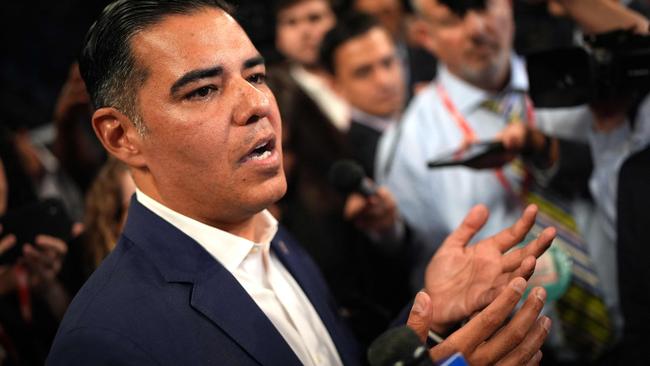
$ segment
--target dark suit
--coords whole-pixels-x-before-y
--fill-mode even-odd
[[[374,179],[375,176],[374,167],[376,152],[379,140],[381,136],[382,132],[354,120],[352,120],[350,126],[347,136],[351,151],[352,157],[361,165],[368,176]]]
[[[617,235],[618,239],[617,245],[619,293],[624,320],[624,329],[622,343],[622,351],[618,361],[620,365],[647,365],[650,360],[650,351],[647,346],[648,342],[648,337],[647,333],[650,328],[650,271],[648,264],[650,257],[650,246],[648,240],[650,232],[648,209],[650,205],[650,147],[628,159],[621,168],[619,176],[618,193]]]
[[[48,365],[249,365],[301,365],[298,359],[270,321],[231,274],[196,242],[133,199],[124,231],[116,247],[80,291],[69,308],[58,332],[48,359]],[[347,365],[360,364],[360,357],[354,339],[335,314],[326,285],[314,264],[281,228],[270,246],[273,251],[303,289],[328,330],[343,362]]]

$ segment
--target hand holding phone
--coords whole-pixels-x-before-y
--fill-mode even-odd
[[[0,219],[0,225],[2,225],[4,234],[12,234],[15,238],[15,244],[8,246],[5,252],[0,252],[0,265],[14,263],[17,259],[23,255],[23,248],[26,243],[36,244],[37,235],[45,235],[59,239],[64,242],[69,240],[72,226],[72,222],[64,208],[62,202],[56,199],[48,199],[24,206],[13,210]]]
[[[473,143],[450,152],[445,153],[429,161],[426,165],[430,168],[435,168],[455,166],[465,166],[477,169],[495,168],[503,165],[512,159],[512,153],[507,150],[501,141],[495,140],[489,140],[487,141],[481,141]]]

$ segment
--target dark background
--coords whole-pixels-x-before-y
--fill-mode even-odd
[[[33,1],[1,0],[0,5],[0,33],[2,49],[0,53],[0,124],[12,127],[35,127],[50,122],[58,93],[65,80],[70,66],[77,56],[84,36],[92,22],[110,0],[73,0]],[[230,0],[237,8],[237,17],[255,44],[271,64],[280,58],[274,50],[273,2],[269,0]],[[540,27],[540,22],[545,22],[543,9],[528,5],[525,1],[514,1],[518,32],[516,44],[518,50],[525,53],[530,47],[543,47],[551,42],[558,43],[566,42],[567,26],[562,20],[550,27]],[[345,9],[350,0],[334,0],[338,9]],[[540,29],[555,29],[550,34]],[[557,39],[556,34],[562,34],[564,39]],[[409,1],[404,0],[406,8]]]

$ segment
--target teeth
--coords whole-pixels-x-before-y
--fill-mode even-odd
[[[265,151],[261,154],[257,155],[253,155],[251,158],[251,160],[262,160],[267,158],[271,155],[271,151],[267,150],[268,151]]]
[[[269,142],[266,142],[262,143],[254,148],[255,149],[259,149],[267,145],[268,143]]]

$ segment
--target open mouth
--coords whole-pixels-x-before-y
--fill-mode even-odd
[[[243,161],[253,160],[254,161],[258,161],[263,160],[271,156],[275,147],[275,138],[270,138],[265,140],[264,140],[259,143],[244,157]]]

